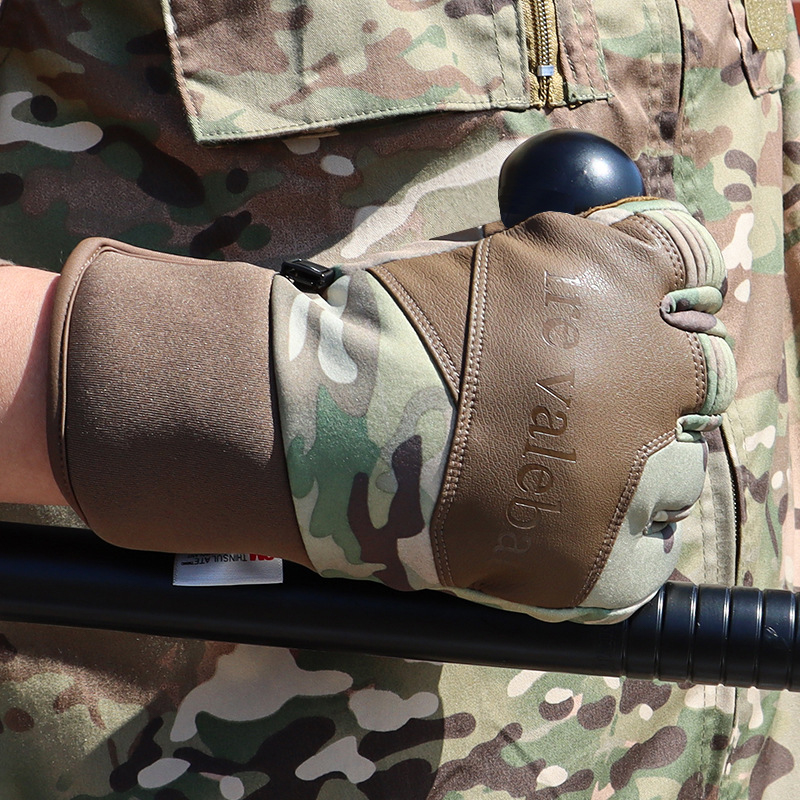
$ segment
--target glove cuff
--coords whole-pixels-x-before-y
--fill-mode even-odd
[[[163,255],[105,239],[89,239],[80,244],[66,262],[56,296],[51,336],[48,411],[48,444],[53,471],[65,497],[93,530],[111,543],[132,548],[177,552],[256,551],[308,563],[296,524],[280,439],[270,363],[269,303],[273,272],[243,263],[220,263]]]

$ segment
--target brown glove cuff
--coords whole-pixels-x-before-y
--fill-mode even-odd
[[[270,294],[273,272],[243,263],[217,263],[155,253],[109,240],[89,239],[80,244],[66,262],[54,302],[48,408],[48,444],[53,471],[66,498],[94,531],[114,544],[133,548],[180,552],[266,552],[308,564],[293,510],[280,436],[270,360]]]

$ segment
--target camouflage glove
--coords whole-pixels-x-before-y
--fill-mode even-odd
[[[374,579],[399,589],[434,588],[552,620],[611,621],[639,606],[671,575],[679,552],[676,526],[702,492],[706,453],[701,431],[716,426],[736,387],[732,355],[714,314],[721,305],[724,268],[719,251],[705,230],[677,203],[638,199],[576,217],[547,213],[463,247],[440,241],[424,256],[337,268],[338,277],[323,295],[307,294],[285,278],[251,266],[181,260],[97,240],[84,243],[67,264],[57,303],[51,429],[53,463],[76,508],[100,535],[126,546],[183,551],[266,550],[307,563],[324,575]],[[270,437],[280,429],[286,459]]]

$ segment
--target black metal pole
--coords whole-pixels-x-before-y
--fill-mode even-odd
[[[397,592],[371,582],[324,579],[297,565],[285,564],[285,583],[271,586],[173,587],[171,555],[122,550],[102,542],[89,531],[2,523],[0,527],[0,620],[129,631],[159,635],[363,653],[419,659],[602,675],[623,675],[679,681],[784,689],[800,689],[798,596],[790,592],[668,583],[654,599],[625,622],[613,625],[552,624],[470,603],[436,592]]]

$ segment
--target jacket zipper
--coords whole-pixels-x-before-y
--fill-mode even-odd
[[[527,33],[531,104],[536,108],[564,105],[564,81],[557,68],[558,58],[558,38],[556,17],[555,0],[522,0],[522,8],[526,23]]]
[[[719,428],[730,476],[734,518],[735,547],[734,562],[734,581],[738,581],[741,562],[741,540],[742,512],[742,502],[739,489],[739,481],[730,443],[724,427]]]

